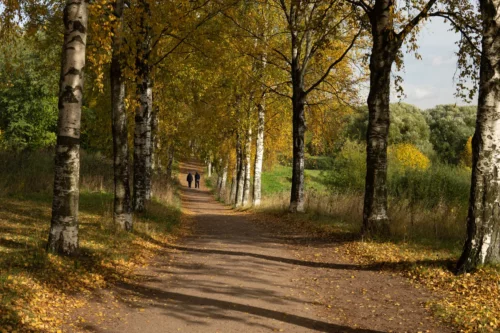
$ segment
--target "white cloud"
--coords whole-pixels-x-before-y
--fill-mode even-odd
[[[452,64],[456,63],[457,59],[456,56],[452,55],[454,56],[446,57],[446,58],[442,56],[434,56],[432,59],[432,66],[436,67],[439,66],[445,65]]]
[[[403,101],[411,104],[421,105],[425,101],[434,99],[439,97],[438,89],[435,86],[426,84],[422,85],[416,85],[407,83],[403,83],[405,98],[403,98]],[[393,102],[398,100],[394,85],[391,90],[392,94],[391,99]]]
[[[424,98],[432,97],[433,93],[430,89],[423,87],[415,87],[411,93],[417,100],[426,99]]]

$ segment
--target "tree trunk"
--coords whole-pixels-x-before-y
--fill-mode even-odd
[[[244,192],[245,188],[244,187],[245,183],[246,167],[244,159],[244,158],[243,154],[241,158],[242,159],[242,163],[240,168],[238,184],[238,192],[236,206],[237,208],[243,206]]]
[[[366,163],[367,169],[365,183],[365,192],[363,216],[363,234],[368,236],[378,234],[387,234],[389,230],[389,219],[387,213],[387,141],[390,123],[390,112],[389,108],[390,98],[390,80],[391,68],[396,56],[399,46],[392,35],[392,20],[388,1],[378,1],[374,9],[377,13],[372,15],[372,28],[373,44],[370,59],[370,89],[368,98],[369,120],[367,132],[367,152]]]
[[[294,87],[294,92],[292,97],[293,107],[293,159],[292,182],[291,197],[289,210],[293,213],[305,211],[304,202],[304,184],[305,146],[304,137],[306,129],[305,116],[305,97],[303,91],[300,87]]]
[[[166,175],[168,183],[170,184],[172,179],[172,170],[174,158],[174,152],[175,154],[174,145],[172,144],[170,144],[168,148],[168,153],[167,151],[168,157],[166,169]]]
[[[292,113],[293,111],[292,119],[293,149],[292,182],[291,194],[289,210],[292,213],[301,212],[305,212],[304,201],[304,162],[305,146],[304,137],[306,129],[305,112],[306,94],[304,88],[304,77],[305,73],[300,66],[300,57],[299,53],[300,45],[297,27],[293,27],[291,40],[292,50],[291,76],[292,80]]]
[[[150,154],[151,158],[151,166],[152,174],[156,172],[160,172],[161,170],[161,164],[156,162],[158,158],[155,154],[159,147],[158,137],[157,134],[159,122],[158,115],[158,111],[159,113],[158,107],[154,108],[153,107],[153,111],[151,115],[151,150]],[[152,191],[151,194],[152,196]]]
[[[140,96],[140,104],[136,110],[135,121],[134,148],[134,210],[141,212],[145,210],[145,204],[149,197],[151,173],[151,122],[152,90],[149,69],[144,67],[144,71],[141,76],[141,83],[138,84],[138,93]]]
[[[234,203],[236,208],[242,206],[243,192],[243,185],[244,175],[243,160],[241,142],[241,138],[239,134],[237,134],[236,151],[237,166],[236,175],[236,182],[235,199]]]
[[[85,58],[88,16],[88,1],[66,0],[63,17],[65,30],[62,54],[59,99],[59,113],[55,165],[52,213],[51,223],[47,247],[47,251],[68,255],[74,255],[78,250],[79,245],[78,238],[78,216],[79,198],[80,140],[81,110],[83,93]]]
[[[483,27],[482,52],[480,71],[480,79],[476,130],[472,140],[473,156],[472,176],[467,223],[467,238],[457,268],[458,272],[466,272],[484,264],[500,264],[500,212],[498,208],[500,204],[500,86],[498,79],[500,75],[500,0],[480,0]]]
[[[123,0],[117,0],[114,5],[114,9],[118,22],[117,28],[113,29],[112,54],[110,73],[111,83],[112,115],[113,148],[114,156],[114,222],[123,229],[128,231],[132,230],[133,222],[129,181],[129,159],[128,136],[127,118],[125,106],[125,81],[122,72],[120,61],[122,57],[121,51],[122,39],[122,20],[124,4]]]
[[[261,202],[261,181],[264,152],[265,111],[265,94],[263,94],[261,101],[257,106],[258,110],[258,124],[257,131],[256,148],[256,152],[254,170],[253,199],[253,206],[256,207],[260,206]]]
[[[210,159],[207,164],[208,177],[209,179],[212,175],[212,163]]]
[[[248,127],[245,148],[245,166],[244,185],[242,205],[246,207],[249,203],[250,196],[251,178],[251,166],[250,168],[251,160],[251,151],[252,135],[252,131],[250,123]]]
[[[151,132],[153,105],[151,70],[149,58],[151,46],[150,8],[147,2],[140,1],[145,10],[140,19],[140,25],[143,30],[143,38],[137,42],[138,53],[136,59],[136,68],[138,72],[137,83],[137,94],[139,98],[139,105],[136,110],[135,119],[134,148],[134,182],[133,187],[134,191],[133,196],[134,210],[140,212],[145,210],[146,201],[150,199],[151,191],[151,175],[152,171],[151,154],[151,147],[152,143],[151,138]]]
[[[219,196],[223,198],[225,198],[226,192],[227,180],[228,168],[227,161],[223,168],[222,174],[222,178],[219,192]]]
[[[231,180],[230,199],[230,203],[233,205],[237,204],[236,203],[237,182],[237,174],[238,166],[236,165],[234,170],[233,171]]]
[[[217,172],[217,181],[215,190],[216,194],[216,198],[219,199],[220,199],[220,190],[222,182],[222,174],[219,172]]]

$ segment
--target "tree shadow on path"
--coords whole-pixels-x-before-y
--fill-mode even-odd
[[[156,299],[165,301],[170,300],[179,302],[183,305],[172,307],[166,305],[157,303],[154,306],[179,312],[185,315],[191,314],[195,317],[200,316],[211,316],[215,317],[220,314],[216,310],[229,311],[234,311],[272,319],[283,322],[322,332],[343,333],[382,333],[382,331],[352,328],[295,315],[273,310],[237,303],[209,298],[164,291],[160,289],[127,283],[121,283],[117,286],[122,289],[125,293],[129,291],[147,300]],[[206,306],[214,307],[216,309],[210,309]]]

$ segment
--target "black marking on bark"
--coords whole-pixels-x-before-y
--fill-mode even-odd
[[[81,36],[79,35],[74,36],[70,41],[69,40],[67,44],[69,44],[74,43],[72,42],[83,44],[81,45],[86,45],[83,40]]]
[[[59,135],[57,138],[57,145],[68,146],[80,145],[80,138],[78,138],[66,136]]]
[[[78,31],[83,34],[86,33],[86,29],[84,25],[83,25],[81,21],[73,21],[73,31]],[[80,39],[81,41],[81,38]],[[83,41],[82,42],[83,44]]]
[[[62,108],[64,103],[69,103],[73,104],[75,103],[79,103],[79,101],[74,94],[74,91],[79,89],[77,88],[79,87],[73,88],[70,86],[66,86],[64,91],[61,96],[60,100],[59,107]],[[80,89],[78,90],[81,90],[81,86]]]
[[[73,67],[71,67],[64,75],[64,76],[71,75],[79,75],[77,76],[82,77],[82,72],[79,70]]]

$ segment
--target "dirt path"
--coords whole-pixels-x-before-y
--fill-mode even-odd
[[[354,332],[452,332],[435,324],[421,305],[429,296],[413,287],[404,279],[387,273],[365,270],[343,261],[315,262],[300,259],[312,250],[310,246],[302,253],[257,225],[241,213],[237,213],[214,201],[203,184],[201,189],[182,188],[182,207],[194,216],[194,234],[184,239],[180,244],[169,246],[153,265],[141,272],[146,280],[140,284],[122,284],[111,290],[104,291],[90,306],[85,320],[76,331],[85,329],[94,332],[190,332]],[[183,166],[182,175],[198,166],[188,164]]]

